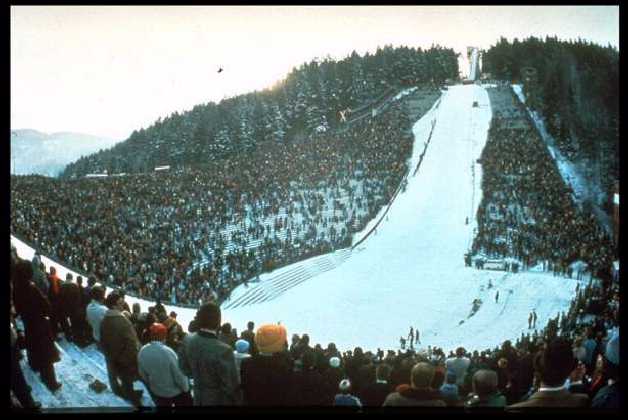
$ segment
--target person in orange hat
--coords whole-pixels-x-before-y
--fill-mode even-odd
[[[142,347],[138,354],[138,360],[139,376],[145,384],[156,406],[161,407],[172,407],[189,406],[193,405],[188,378],[180,371],[178,355],[165,344],[168,334],[167,327],[160,323],[153,323],[149,328],[150,342]]]
[[[258,327],[255,336],[255,341],[258,351],[253,357],[243,360],[241,367],[241,383],[245,404],[255,406],[261,405],[278,406],[289,405],[291,400],[291,386],[293,366],[293,361],[288,354],[287,331],[283,325],[268,324]]]

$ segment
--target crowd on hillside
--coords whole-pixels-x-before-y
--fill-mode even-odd
[[[508,88],[488,89],[492,105],[495,109],[486,144],[481,156],[483,200],[477,213],[478,231],[471,251],[501,257],[514,257],[523,263],[525,269],[542,262],[544,269],[561,275],[576,276],[572,264],[580,260],[586,264],[585,268],[596,276],[610,278],[610,269],[615,251],[609,237],[596,221],[592,213],[587,213],[577,208],[574,202],[571,188],[562,180],[555,163],[536,131],[529,122],[521,105]]]
[[[618,288],[616,284],[609,292],[594,281],[574,299],[569,315],[563,314],[560,322],[551,320],[542,331],[522,336],[514,345],[508,340],[500,348],[470,351],[461,347],[452,352],[425,344],[416,350],[364,350],[359,347],[341,353],[332,342],[325,347],[311,343],[307,334],[292,334],[289,344],[287,327],[279,324],[256,326],[252,321],[240,334],[229,323],[222,320],[219,306],[211,301],[200,306],[193,321],[185,328],[178,323],[176,312],[168,313],[160,303],[144,309],[137,303],[130,308],[122,291],[114,290],[105,296],[105,288],[94,278],[66,281],[59,279],[54,269],[43,279],[37,277],[32,267],[38,263],[19,259],[12,249],[10,269],[11,299],[11,389],[12,407],[39,408],[40,404],[33,399],[19,362],[22,357],[54,394],[63,386],[56,378],[54,366],[61,358],[54,341],[65,338],[79,346],[96,346],[105,356],[110,390],[137,407],[142,404],[143,391],[134,388],[134,381],[142,380],[156,407],[213,406],[321,406],[384,407],[414,406],[423,407],[462,407],[469,411],[485,409],[520,411],[529,407],[598,408],[619,408],[622,397],[619,367]]]
[[[33,176],[11,178],[11,231],[47,255],[84,273],[93,274],[111,286],[119,287],[138,297],[185,305],[196,305],[209,299],[224,300],[233,288],[265,271],[350,245],[352,234],[363,227],[391,197],[408,168],[406,163],[412,148],[411,123],[404,104],[397,100],[381,115],[355,122],[350,130],[317,133],[305,141],[261,146],[253,152],[210,163],[201,168],[96,179],[59,180]]]

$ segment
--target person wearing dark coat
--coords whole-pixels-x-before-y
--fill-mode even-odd
[[[62,330],[66,338],[71,340],[71,335],[69,325],[66,318],[65,320],[61,313],[61,305],[59,301],[61,286],[61,280],[57,275],[55,267],[50,267],[50,271],[47,277],[49,283],[48,296],[52,311],[50,318],[53,332],[55,339]]]
[[[367,385],[362,392],[361,400],[364,406],[368,406],[381,407],[387,397],[393,390],[389,382],[390,374],[392,370],[390,366],[384,363],[376,367],[376,376],[375,380]]]
[[[79,289],[80,294],[81,308],[79,317],[80,327],[79,325],[80,334],[79,334],[83,342],[78,345],[90,345],[93,341],[93,332],[89,323],[86,316],[87,307],[91,301],[91,297],[90,292],[91,288],[83,286],[83,280],[82,276],[77,276],[77,285]]]
[[[338,356],[334,356],[329,359],[329,367],[325,371],[323,375],[325,392],[326,397],[326,401],[330,401],[328,405],[332,403],[338,389],[338,385],[342,379],[347,378],[341,366],[341,360]]]
[[[620,380],[619,359],[619,332],[617,331],[609,341],[606,346],[603,362],[608,380],[606,385],[599,390],[592,399],[591,408],[597,408],[619,410],[623,405],[623,395],[622,384]]]
[[[241,397],[236,364],[232,348],[219,340],[217,335],[221,320],[221,312],[219,306],[212,302],[203,304],[198,310],[195,317],[196,331],[187,335],[183,340],[179,350],[179,362],[182,372],[194,380],[193,397],[195,406],[232,406],[241,404]]]
[[[585,394],[574,394],[569,392],[564,386],[566,380],[575,367],[576,363],[571,347],[571,343],[563,338],[555,338],[540,352],[535,356],[534,363],[535,369],[538,373],[540,378],[540,386],[538,391],[534,393],[525,401],[510,405],[505,409],[508,411],[523,411],[529,408],[545,407],[582,408],[589,406],[589,397]]]
[[[138,363],[138,355],[140,344],[132,323],[122,313],[124,307],[122,297],[114,290],[107,296],[105,304],[109,309],[105,314],[100,326],[100,342],[106,362],[110,385],[113,392],[137,406],[141,403],[142,390],[133,390],[133,382],[139,378]]]
[[[61,318],[62,325],[68,323],[69,318],[69,335],[65,336],[68,341],[76,341],[82,343],[84,342],[83,331],[83,320],[85,317],[85,312],[82,312],[82,298],[80,289],[78,285],[71,281],[61,283],[58,297],[59,309],[58,313]]]
[[[287,351],[287,333],[285,327],[281,325],[268,324],[259,327],[255,336],[255,340],[258,350],[258,354],[243,361],[241,367],[241,375],[244,400],[246,405],[257,406],[285,406],[290,404],[293,369],[293,363]]]
[[[301,360],[302,364],[302,370],[298,372],[293,372],[292,379],[292,397],[289,405],[300,406],[322,406],[327,405],[328,401],[324,391],[324,379],[321,373],[315,369],[315,355],[313,351],[307,351],[303,353]]]
[[[31,392],[32,390],[26,381],[20,364],[20,361],[23,357],[20,351],[18,342],[19,338],[18,333],[14,325],[14,309],[11,303],[11,317],[10,326],[11,348],[10,352],[11,356],[11,378],[10,382],[11,386],[11,390],[14,394],[22,408],[39,409],[42,405],[33,399]]]
[[[33,275],[31,263],[25,261],[19,261],[15,266],[14,289],[14,304],[16,313],[21,319],[24,325],[25,345],[29,364],[33,370],[40,373],[42,381],[53,393],[63,385],[56,380],[54,364],[60,360],[59,352],[55,344],[50,320],[52,309],[49,301],[31,280]]]
[[[256,355],[257,353],[257,349],[255,345],[255,341],[254,322],[250,321],[247,324],[247,329],[241,333],[241,338],[249,342],[250,354],[252,355]]]
[[[384,402],[383,406],[398,407],[414,406],[423,407],[446,407],[446,403],[442,399],[439,391],[435,390],[430,387],[434,376],[435,368],[430,363],[420,362],[413,367],[411,373],[411,386],[399,386],[397,391],[389,394]]]

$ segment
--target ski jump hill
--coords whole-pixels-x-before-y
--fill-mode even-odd
[[[312,342],[324,346],[333,341],[341,352],[359,346],[366,350],[397,349],[400,336],[407,336],[410,326],[420,331],[421,347],[438,346],[450,351],[461,345],[474,351],[491,348],[528,332],[527,316],[534,307],[538,316],[538,325],[543,326],[560,311],[566,311],[575,295],[576,281],[537,271],[513,273],[479,270],[465,266],[463,256],[472,242],[477,208],[481,200],[481,167],[477,162],[486,141],[491,115],[489,97],[483,85],[452,85],[425,115],[413,125],[414,142],[405,188],[399,188],[393,200],[352,241],[356,246],[304,261],[261,275],[259,282],[239,286],[222,306],[222,320],[241,330],[252,320],[257,326],[267,323],[280,323],[286,326],[289,335],[308,333]],[[47,407],[127,405],[108,390],[101,398],[76,393],[90,374],[106,383],[106,372],[93,366],[104,367],[95,349],[78,350],[74,345],[63,341],[58,346],[62,347],[62,361],[56,365],[60,380],[67,385],[54,395],[50,394],[22,360],[22,366],[37,398]],[[179,321],[185,328],[193,318],[196,310],[166,305],[167,310],[176,310]],[[11,237],[20,257],[31,260],[34,250],[16,238]],[[66,268],[42,256],[45,266],[55,265],[61,279],[69,272]],[[144,310],[153,304],[127,295],[127,303],[139,302]],[[478,298],[483,302],[470,317],[473,302]],[[499,301],[494,301],[497,290],[500,296]]]

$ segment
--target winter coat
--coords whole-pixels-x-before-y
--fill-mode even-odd
[[[171,348],[158,341],[152,341],[141,348],[138,354],[138,363],[139,375],[146,384],[152,393],[161,398],[171,398],[189,391],[189,382],[187,377],[181,372],[177,355]]]
[[[293,373],[292,378],[292,397],[289,405],[302,406],[323,406],[328,404],[327,396],[324,391],[324,378],[317,370],[313,369]]]
[[[362,403],[358,397],[348,394],[337,394],[334,399],[334,406],[355,407],[362,407]]]
[[[241,365],[242,361],[251,357],[251,355],[247,353],[240,353],[236,350],[234,350],[233,355],[234,353],[234,358],[236,365],[238,380],[240,383],[241,379]]]
[[[14,305],[16,312],[21,318],[24,326],[25,344],[30,365],[34,370],[39,371],[48,366],[60,360],[59,352],[55,344],[50,319],[52,312],[52,308],[49,301],[46,297],[33,282],[29,282],[23,286],[16,285],[14,292]]]
[[[38,256],[35,256],[32,261],[33,281],[35,284],[45,296],[48,294],[49,284],[45,273],[41,271],[40,266],[41,261]]]
[[[446,360],[446,369],[451,370],[455,373],[457,378],[456,383],[459,387],[463,385],[466,372],[470,365],[470,359],[466,357],[454,358],[450,358]]]
[[[241,338],[245,340],[249,343],[250,349],[250,351],[249,351],[251,355],[255,355],[257,353],[257,349],[254,338],[255,338],[255,334],[254,332],[247,329],[248,330],[244,330],[241,334]]]
[[[443,401],[439,391],[428,388],[426,389],[420,389],[408,387],[404,387],[397,392],[390,393],[384,402],[383,406],[398,407],[408,406],[431,407],[446,407],[446,403]]]
[[[323,374],[325,393],[330,405],[332,402],[334,397],[337,393],[339,384],[342,379],[346,377],[341,367],[337,368],[329,367]]]
[[[518,411],[529,408],[546,407],[578,408],[579,407],[583,408],[588,406],[589,402],[589,397],[585,394],[572,394],[566,389],[562,389],[558,391],[539,391],[532,394],[528,400],[511,405],[506,408],[507,411]]]
[[[370,406],[381,407],[384,402],[386,398],[393,390],[391,384],[384,382],[373,382],[364,387],[362,392],[362,396],[361,400],[365,406]]]
[[[465,409],[482,408],[503,408],[507,406],[506,397],[497,392],[485,398],[481,398],[475,395],[466,401],[464,405]]]
[[[49,283],[49,295],[51,298],[51,300],[57,299],[59,295],[61,283],[61,281],[57,275],[55,274],[49,274],[47,278]]]
[[[167,329],[167,335],[166,344],[174,350],[177,350],[179,345],[185,336],[183,329],[179,323],[173,318],[169,317],[162,323]]]
[[[620,382],[613,383],[615,384],[605,386],[599,390],[593,399],[591,405],[592,408],[615,409],[619,409],[622,405],[622,393],[620,387]]]
[[[271,355],[259,354],[243,361],[241,367],[242,387],[244,394],[244,400],[246,405],[284,406],[289,404],[291,388],[293,364],[287,353],[275,353]]]
[[[70,315],[74,316],[78,315],[81,310],[82,306],[82,302],[81,293],[79,286],[75,283],[71,282],[65,282],[61,284],[59,294],[59,308],[62,313],[70,316]]]
[[[217,339],[216,335],[205,331],[201,331],[187,335],[184,339],[179,350],[179,362],[182,372],[194,380],[194,406],[217,406],[238,405],[241,399],[238,387],[238,381],[235,361],[231,347]]]
[[[110,309],[105,314],[100,326],[100,343],[107,361],[113,365],[117,371],[126,376],[137,378],[139,377],[137,356],[140,348],[140,344],[133,326],[129,320],[117,309]]]
[[[97,301],[92,300],[86,309],[86,317],[89,324],[92,328],[93,333],[93,337],[96,342],[101,342],[101,336],[100,329],[102,321],[108,309],[106,306]]]

